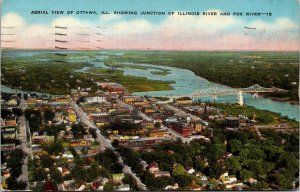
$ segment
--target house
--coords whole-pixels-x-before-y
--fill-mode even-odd
[[[112,174],[112,176],[113,182],[117,183],[122,182],[122,180],[124,177],[124,173],[119,173],[117,174]]]
[[[149,137],[160,138],[164,137],[162,138],[169,136],[169,132],[165,130],[157,129],[151,129],[153,130],[149,130],[147,136]]]
[[[46,144],[53,143],[54,141],[54,136],[40,135],[36,135],[38,136],[33,136],[32,139],[32,143],[35,144]]]
[[[176,99],[175,103],[176,102],[178,104],[184,104],[182,105],[192,104],[193,103],[193,99],[188,97],[181,97],[183,98]]]
[[[82,139],[78,139],[70,141],[69,146],[74,147],[75,147],[82,146],[80,147],[90,146],[91,145],[91,141],[90,140]]]
[[[226,189],[230,189],[234,188],[238,189],[242,189],[243,185],[243,183],[235,183],[231,184],[226,184],[225,187]]]
[[[65,180],[62,185],[63,190],[66,191],[70,191],[75,190],[75,180]]]
[[[202,128],[202,124],[199,122],[194,122],[190,123],[192,124],[193,131],[197,133],[201,132]]]
[[[114,189],[117,191],[130,191],[130,185],[128,184],[124,184],[119,186],[118,186]]]
[[[146,107],[144,107],[142,111],[147,114],[154,113],[155,112],[155,108],[148,106]]]
[[[153,174],[154,173],[158,172],[159,170],[158,165],[155,161],[154,163],[149,164],[148,167],[149,172]]]
[[[94,191],[98,191],[103,190],[103,186],[101,182],[99,181],[94,181],[91,186],[91,189]]]
[[[107,178],[102,178],[101,180],[101,184],[104,186],[108,181],[109,183],[109,179]]]
[[[164,125],[179,133],[180,134],[185,137],[188,136],[190,136],[192,133],[191,128],[184,125],[180,123],[174,122],[168,123],[164,122]]]
[[[179,188],[179,187],[178,183],[173,184],[175,185],[169,185],[165,187],[165,190],[175,190]]]
[[[76,122],[76,113],[74,111],[70,111],[68,114],[68,117],[69,121],[73,123]]]
[[[236,182],[237,180],[237,178],[233,175],[228,175],[228,172],[223,173],[220,177],[220,179],[223,183],[224,184],[232,184]]]
[[[188,168],[186,169],[187,173],[192,174],[195,172],[195,169],[191,168]]]
[[[108,101],[106,99],[106,97],[94,96],[96,97],[87,97],[86,100],[87,103],[91,103],[98,102],[99,103]]]
[[[248,179],[248,182],[252,185],[256,184],[257,182],[257,180],[251,177],[251,178]]]
[[[135,97],[125,97],[124,95],[123,100],[123,101],[127,103],[134,102],[135,101]]]
[[[17,100],[16,99],[12,99],[8,101],[7,104],[9,106],[15,106],[16,108],[17,104]]]
[[[164,177],[162,176],[166,177],[170,177],[170,172],[168,171],[158,171],[154,173],[154,176],[155,178],[160,177]]]
[[[17,126],[17,122],[15,117],[7,117],[5,120],[5,125],[8,126]]]
[[[17,130],[16,126],[1,126],[1,138],[4,139],[15,139],[17,134]]]

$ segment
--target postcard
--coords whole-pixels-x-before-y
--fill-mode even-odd
[[[245,191],[270,190],[294,190],[299,189],[299,0],[246,0],[242,1],[226,0],[121,0],[1,0],[1,190],[62,191],[130,191],[241,190]]]

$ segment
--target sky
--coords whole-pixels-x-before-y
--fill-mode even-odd
[[[12,0],[1,0],[1,47],[28,49],[54,49],[58,47],[70,49],[126,49],[157,50],[260,50],[283,51],[299,51],[299,1],[295,0],[244,0],[240,1],[232,0],[120,0]],[[142,11],[164,12],[166,15],[141,15]],[[271,13],[271,15],[251,16],[246,16],[247,12]],[[114,14],[115,11],[132,11],[138,13],[133,15],[123,14]],[[199,12],[199,15],[178,15],[178,12]],[[32,14],[32,11],[47,11],[48,14]],[[96,14],[77,13],[78,11],[95,11]],[[218,15],[203,15],[203,12],[214,12]],[[52,14],[52,11],[64,11],[63,14]],[[234,12],[243,12],[242,16],[234,15]],[[102,10],[111,14],[101,14]],[[223,12],[231,15],[219,15]],[[57,35],[57,33],[66,34],[66,36]],[[54,26],[66,27],[63,29]]]

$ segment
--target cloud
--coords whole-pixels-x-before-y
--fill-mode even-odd
[[[1,22],[1,27],[15,27],[20,28],[25,26],[25,21],[22,17],[15,13],[11,12],[8,13],[2,17]]]
[[[102,22],[107,22],[118,21],[122,19],[123,18],[119,15],[113,14],[104,14],[106,15],[102,15],[101,14],[100,19]]]
[[[82,20],[74,18],[73,16],[62,16],[57,18],[52,21],[51,26],[54,27],[56,25],[69,27],[73,28],[74,27],[91,27],[92,25],[91,23],[82,21]]]
[[[112,35],[120,34],[120,35],[132,34],[136,34],[147,33],[153,30],[154,29],[154,25],[147,21],[143,19],[135,19],[137,20],[126,21],[122,21],[115,24],[110,27],[109,28],[109,34]]]
[[[249,24],[250,27],[254,27],[258,29],[269,30],[279,30],[284,31],[288,30],[297,29],[298,27],[298,25],[297,25],[287,18],[283,17],[277,19],[273,22],[269,22],[269,23],[259,20],[254,21],[250,23]]]
[[[117,15],[106,15],[99,17],[97,22],[93,23],[70,16],[64,16],[56,18],[48,25],[26,24],[23,18],[14,13],[9,13],[4,16],[2,22],[1,26],[11,24],[13,20],[14,25],[22,27],[22,29],[17,38],[15,46],[19,48],[53,48],[60,43],[54,41],[55,37],[69,42],[66,44],[61,44],[61,46],[66,46],[70,49],[88,48],[93,49],[100,47],[111,49],[173,49],[180,50],[185,49],[189,50],[212,49],[234,49],[253,50],[257,49],[274,50],[299,50],[298,41],[299,43],[298,25],[289,19],[284,17],[278,18],[272,22],[267,22],[260,20],[248,22],[237,17],[229,16],[219,16],[220,11],[222,10],[208,10],[205,12],[217,12],[218,16],[193,15],[178,15],[166,16],[164,20],[159,23],[155,23],[145,19],[137,18],[126,20],[121,16]],[[54,36],[55,32],[67,33],[67,37],[59,36]],[[60,26],[67,27],[67,30],[55,28],[55,26]],[[254,30],[248,30],[243,27],[245,26],[257,28]],[[98,25],[106,27],[102,29],[97,28]]]

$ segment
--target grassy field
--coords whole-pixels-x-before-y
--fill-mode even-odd
[[[149,73],[156,75],[165,76],[171,73],[168,72],[166,71],[152,71]]]
[[[111,81],[116,82],[123,85],[131,92],[136,92],[155,91],[170,90],[173,88],[169,85],[174,82],[171,82],[162,81],[154,80],[150,80],[146,78],[140,77],[127,76],[123,75],[123,71],[119,70],[101,69],[90,68],[88,71],[96,75],[96,76],[99,75]]]
[[[58,58],[54,51],[38,51],[34,54],[30,51],[8,51],[4,50],[2,54],[1,63],[2,79],[1,83],[7,86],[20,89],[27,91],[34,91],[52,94],[70,94],[70,89],[77,89],[77,87],[91,87],[95,92],[98,88],[95,82],[107,81],[111,81],[119,83],[125,86],[129,92],[135,92],[169,90],[173,88],[169,85],[174,82],[167,81],[150,80],[146,78],[127,76],[123,75],[123,70],[116,70],[93,68],[92,65],[85,61],[88,58],[92,58],[96,56],[96,51],[87,51],[83,52],[75,51],[65,52],[67,53],[63,60],[65,62],[55,62]],[[90,73],[79,72],[77,71],[84,67],[90,67],[86,72]],[[137,66],[137,68],[144,68],[141,66]]]

